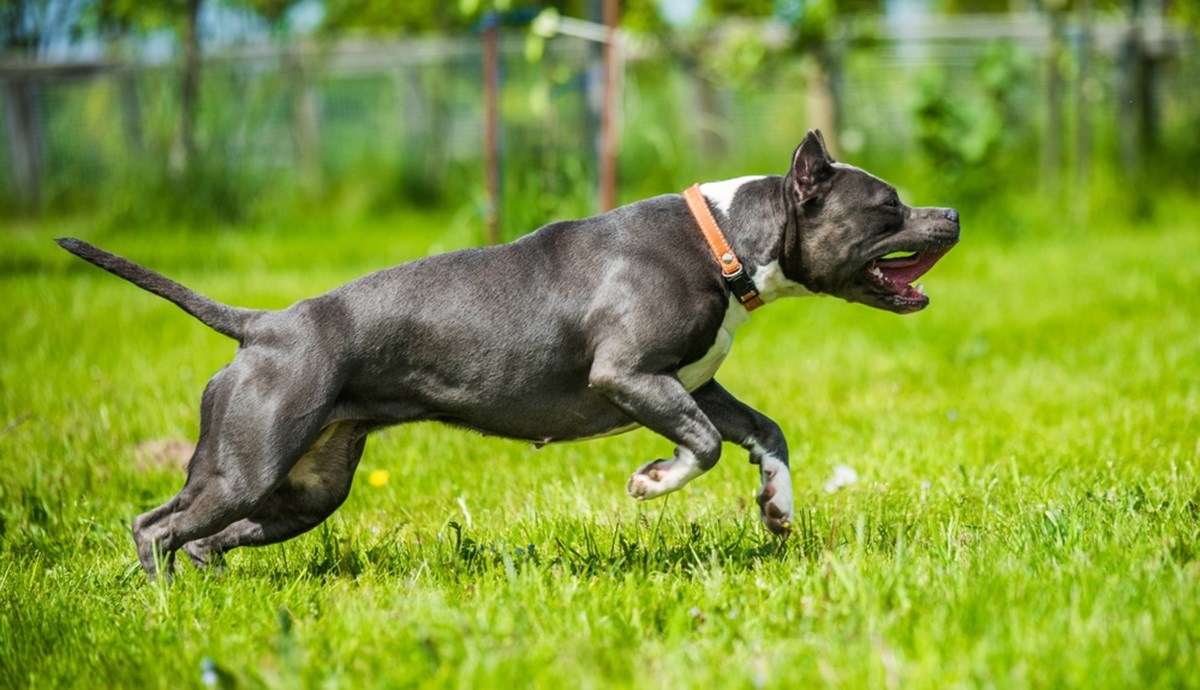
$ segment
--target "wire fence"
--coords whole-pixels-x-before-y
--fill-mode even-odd
[[[620,177],[623,197],[638,197],[688,184],[700,168],[710,175],[781,171],[791,147],[812,124],[826,127],[839,150],[864,162],[902,161],[939,144],[966,165],[1002,144],[1020,140],[1031,150],[1056,150],[1061,160],[1044,160],[1033,174],[1045,182],[1083,156],[1085,166],[1104,159],[1118,166],[1144,142],[1192,141],[1200,123],[1200,67],[1192,35],[1159,24],[1148,29],[1113,20],[1055,28],[1044,16],[937,18],[914,24],[878,18],[826,46],[821,60],[783,49],[778,27],[762,29],[760,60],[732,78],[687,56],[632,46],[623,81]],[[282,189],[305,198],[339,192],[364,195],[364,203],[483,204],[483,66],[478,36],[405,40],[346,39],[256,47],[204,56],[196,131],[197,161],[181,194],[204,206],[241,206]],[[158,190],[178,187],[178,67],[134,61],[43,64],[0,63],[0,111],[6,134],[0,141],[0,210],[101,204],[134,208]],[[524,33],[513,31],[502,40],[501,143],[506,198],[505,225],[531,228],[549,216],[594,212],[602,62],[594,43],[570,37],[553,38],[534,56]],[[1150,104],[1131,112],[1125,104],[1138,93]]]

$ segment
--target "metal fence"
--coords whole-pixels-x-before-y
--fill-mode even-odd
[[[794,143],[812,123],[831,129],[841,150],[860,157],[908,155],[920,135],[917,102],[935,74],[947,98],[978,99],[988,77],[981,72],[989,59],[1010,70],[1007,99],[1015,135],[1043,149],[1056,138],[1067,138],[1062,155],[1080,155],[1086,138],[1090,156],[1123,155],[1122,131],[1152,127],[1152,137],[1193,136],[1200,119],[1200,66],[1190,34],[1160,24],[1135,26],[1119,19],[1057,26],[1041,15],[861,20],[856,33],[834,38],[818,71],[795,52],[776,49],[788,40],[777,26],[758,30],[766,51],[760,65],[734,82],[663,51],[632,45],[623,89],[620,175],[625,194],[638,196],[689,182],[698,165],[714,174],[748,172],[748,166],[783,166],[781,151]],[[236,185],[285,186],[305,193],[371,183],[416,201],[479,201],[482,192],[483,84],[481,41],[476,36],[388,41],[349,39],[258,47],[204,56],[196,141],[204,163]],[[0,63],[0,111],[6,134],[0,142],[0,208],[53,207],[76,198],[92,204],[116,184],[169,174],[178,117],[176,66],[104,61],[66,64]],[[529,57],[524,33],[513,32],[502,40],[501,134],[507,192],[522,192],[536,207],[510,209],[537,219],[550,212],[536,201],[595,186],[600,74],[599,51],[587,41],[565,37],[552,39],[538,58]],[[1122,105],[1139,79],[1150,93],[1150,113],[1131,112]],[[832,99],[831,113],[819,113],[818,90]]]
[[[203,63],[196,129],[197,167],[221,175],[236,175],[240,184],[284,183],[306,192],[352,184],[357,180],[385,185],[419,203],[436,203],[452,184],[456,167],[477,166],[483,151],[483,75],[479,39],[465,37],[387,41],[358,39],[264,47],[207,56]],[[6,132],[0,144],[0,205],[38,207],[103,196],[100,190],[126,177],[171,176],[179,120],[178,67],[116,62],[0,66],[0,113]],[[502,40],[503,130],[505,148],[525,151],[551,179],[578,179],[594,175],[589,157],[574,152],[590,152],[599,121],[591,99],[597,55],[587,41],[565,38],[550,41],[539,61],[526,60],[524,37],[513,33]]]

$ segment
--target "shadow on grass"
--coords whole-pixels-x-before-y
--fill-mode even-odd
[[[687,575],[712,567],[746,571],[793,557],[816,561],[824,551],[825,541],[803,525],[786,541],[767,535],[756,522],[745,520],[732,525],[727,522],[704,524],[697,522],[656,524],[646,520],[602,526],[569,521],[540,525],[528,543],[514,543],[513,537],[523,531],[517,528],[484,537],[453,520],[431,538],[404,536],[402,527],[380,535],[348,534],[335,525],[319,527],[317,545],[289,563],[286,556],[265,571],[270,577],[293,579],[300,573],[317,578],[357,578],[363,575],[402,576],[430,568],[441,578],[453,579],[497,575],[513,577],[523,573],[569,574],[574,576],[618,578],[656,574]]]

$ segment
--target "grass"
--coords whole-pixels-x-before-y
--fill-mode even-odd
[[[147,584],[135,562],[128,521],[176,492],[185,475],[162,442],[195,439],[198,397],[207,377],[231,357],[234,346],[170,305],[64,254],[49,239],[77,233],[146,263],[222,301],[277,308],[373,269],[469,241],[463,223],[431,212],[330,231],[319,223],[201,233],[152,228],[99,237],[82,220],[6,228],[0,268],[0,605],[0,687],[678,687],[1060,688],[1200,687],[1200,275],[1200,208],[1193,203],[1156,226],[1000,233],[965,214],[966,239],[926,280],[935,303],[926,313],[902,318],[831,300],[792,300],[757,312],[719,376],[726,386],[779,421],[791,440],[798,510],[796,534],[782,548],[758,526],[753,500],[758,477],[735,446],[712,472],[666,500],[639,504],[623,496],[628,473],[670,446],[647,432],[540,449],[429,424],[394,428],[372,437],[350,500],[324,526],[287,544],[232,553],[225,574],[182,569],[173,585]],[[832,495],[821,488],[837,463],[854,467],[861,480]]]

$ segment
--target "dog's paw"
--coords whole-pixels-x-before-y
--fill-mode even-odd
[[[223,552],[212,548],[204,539],[186,543],[181,548],[195,567],[199,569],[210,569],[219,573],[225,571],[225,561]]]
[[[776,489],[768,484],[756,498],[760,508],[760,518],[766,528],[772,533],[785,539],[790,535],[792,528],[792,514],[790,505],[785,505],[784,501],[778,500]]]
[[[644,465],[633,474],[627,485],[627,491],[630,496],[639,500],[651,499],[677,490],[703,472],[692,454],[681,447],[673,458],[656,460]]]
[[[769,531],[783,538],[787,538],[791,534],[793,514],[793,498],[789,468],[778,459],[768,456],[761,463],[762,488],[757,498],[762,522]]]
[[[674,489],[668,488],[664,480],[669,476],[674,460],[659,459],[642,466],[631,477],[627,485],[627,493],[638,500],[652,499],[669,492]]]

